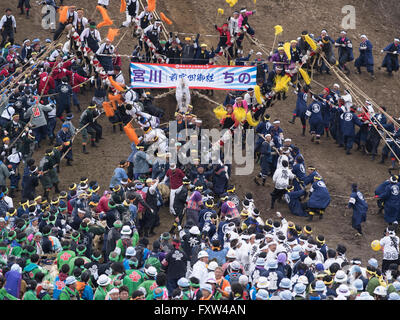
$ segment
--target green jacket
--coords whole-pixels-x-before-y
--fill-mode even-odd
[[[75,252],[71,250],[63,250],[65,251],[61,251],[57,256],[57,266],[58,270],[60,270],[62,266],[62,265],[67,264],[71,261],[70,260],[76,256]]]
[[[38,265],[34,263],[30,263],[22,270],[25,272],[29,273],[30,278],[33,279],[34,279],[36,273],[41,272],[45,274],[47,273],[43,268]]]
[[[5,288],[1,288],[3,289],[0,289],[0,300],[19,300],[19,299],[8,293]]]
[[[116,247],[119,248],[120,248],[121,252],[119,255],[119,262],[122,262],[125,256],[126,249],[123,244],[122,239],[119,239],[117,242]],[[131,245],[129,246],[136,247],[137,244],[139,240],[139,235],[137,231],[135,231],[131,239]]]
[[[147,295],[146,300],[153,300],[154,298],[153,293],[153,289],[150,293],[150,294]],[[158,288],[165,289],[163,288],[167,289],[166,288],[165,286],[161,286]]]
[[[91,261],[91,260],[84,256],[76,256],[72,258],[71,258],[68,263],[70,267],[69,275],[72,275],[73,273],[73,271],[75,267],[75,260],[79,258],[83,258],[85,262],[84,263],[84,264],[92,262]]]
[[[374,276],[375,277],[370,278],[367,286],[366,289],[371,296],[373,296],[373,293],[376,287],[380,286],[380,283],[378,278]]]
[[[105,300],[106,296],[108,291],[106,287],[106,289],[103,289],[103,287],[98,287],[95,292],[94,297],[93,301],[94,300]]]
[[[17,257],[21,257],[21,256],[23,250],[23,248],[19,246],[16,246],[12,248],[10,255],[16,256]]]
[[[26,292],[25,293],[22,300],[40,300],[37,297],[35,292],[31,290],[30,290]]]
[[[53,299],[51,298],[50,294],[47,293],[47,294],[43,296],[40,300],[46,301],[51,300]]]
[[[156,281],[154,280],[145,280],[139,287],[139,288],[141,287],[145,288],[146,292],[146,297],[152,293],[152,290],[156,288],[157,286]]]
[[[79,293],[76,289],[73,292],[69,287],[65,286],[60,294],[59,299],[60,300],[80,300]]]
[[[123,285],[127,286],[129,290],[129,295],[131,296],[133,292],[137,290],[139,286],[143,283],[144,279],[144,275],[141,271],[137,270],[126,270],[126,275],[123,280]]]
[[[394,292],[398,293],[395,288],[392,284],[390,284],[387,289],[387,295],[388,295],[393,292]]]

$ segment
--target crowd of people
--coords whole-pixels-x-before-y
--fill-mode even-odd
[[[177,109],[171,121],[183,135],[174,140],[169,135],[169,128],[160,125],[166,110],[157,104],[151,93],[128,86],[121,70],[122,60],[109,32],[103,41],[95,22],[85,17],[85,10],[69,6],[52,39],[25,39],[20,47],[13,42],[18,22],[7,8],[0,22],[2,32],[0,84],[1,88],[0,131],[2,141],[0,159],[0,300],[363,300],[400,300],[399,239],[396,235],[400,212],[399,177],[393,175],[376,189],[375,195],[387,225],[382,238],[372,247],[383,252],[382,263],[373,258],[363,262],[360,257],[348,258],[345,244],[328,247],[329,238],[315,232],[307,223],[316,217],[322,219],[331,202],[331,195],[316,165],[305,165],[305,159],[294,141],[285,134],[279,119],[271,119],[268,108],[287,97],[289,81],[296,89],[297,101],[291,124],[300,117],[304,136],[308,120],[313,143],[320,143],[322,135],[331,136],[350,154],[354,141],[375,159],[381,139],[385,144],[382,153],[382,162],[390,156],[395,164],[398,150],[396,123],[381,106],[375,113],[372,103],[361,106],[354,103],[350,90],[341,91],[338,83],[319,94],[314,94],[298,64],[330,73],[330,64],[335,64],[334,46],[339,48],[338,67],[349,74],[348,63],[354,60],[351,42],[343,31],[335,43],[324,29],[319,38],[305,32],[287,48],[283,42],[266,58],[260,51],[253,62],[243,54],[245,36],[255,40],[255,31],[248,22],[257,13],[243,8],[233,14],[222,27],[214,26],[220,36],[216,51],[199,42],[200,34],[180,40],[177,33],[167,33],[167,39],[161,41],[163,24],[147,7],[140,13],[140,0],[126,0],[126,19],[119,29],[133,27],[132,36],[138,40],[130,61],[178,64],[214,64],[225,57],[231,65],[257,65],[257,85],[244,92],[228,92],[225,101],[214,112],[226,134],[215,144],[208,141],[201,150],[185,149],[187,141],[204,141],[203,120],[194,114],[189,87],[183,81],[176,87]],[[131,142],[131,154],[117,164],[108,186],[100,186],[96,177],[82,177],[65,190],[59,189],[61,161],[65,158],[67,165],[73,165],[72,145],[76,136],[82,133],[82,152],[87,153],[87,143],[96,148],[102,138],[102,127],[97,120],[105,112],[114,130],[125,131]],[[251,126],[255,129],[255,160],[260,166],[260,173],[253,178],[258,188],[271,178],[274,188],[270,195],[270,214],[275,208],[276,201],[287,204],[287,214],[276,213],[273,218],[265,219],[250,191],[241,200],[232,181],[232,164],[225,163],[222,150],[218,159],[212,155],[216,148]],[[354,182],[349,189],[348,208],[353,210],[352,224],[358,238],[363,236],[362,224],[367,219],[368,203]],[[355,65],[359,72],[363,66],[373,75],[372,43],[363,35],[359,55]],[[389,74],[398,70],[397,51],[399,40],[383,50],[388,52],[383,64]],[[168,208],[171,224],[169,231],[160,222],[160,209]],[[46,139],[49,145],[39,163],[32,158],[34,152],[42,152]],[[80,93],[92,96],[89,106],[81,107]],[[29,1],[20,1],[21,14],[29,14]],[[304,226],[290,221],[290,215],[304,217]],[[188,164],[173,156],[175,152],[193,160]],[[131,125],[132,121],[142,129],[143,135],[138,136]],[[104,10],[110,7],[109,0],[98,0]],[[45,5],[59,6],[63,2],[45,1]],[[79,114],[78,126],[73,125],[74,114]],[[286,76],[291,78],[278,90],[281,82]],[[355,124],[361,128],[356,135]]]

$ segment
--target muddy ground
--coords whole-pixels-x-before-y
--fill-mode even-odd
[[[348,156],[331,141],[323,137],[321,145],[311,144],[309,135],[302,137],[299,121],[294,126],[288,123],[295,105],[295,96],[290,92],[288,100],[277,103],[268,111],[273,119],[280,118],[286,137],[292,138],[294,144],[298,145],[306,160],[306,164],[314,164],[324,178],[332,197],[332,202],[322,221],[316,220],[309,224],[313,227],[314,235],[322,234],[326,237],[328,246],[335,247],[339,242],[347,246],[349,257],[361,257],[365,262],[371,255],[381,260],[381,254],[372,252],[370,242],[381,237],[385,224],[382,216],[377,215],[377,207],[373,200],[368,201],[370,208],[367,221],[364,226],[365,236],[359,239],[354,239],[351,227],[351,211],[344,215],[351,184],[356,181],[366,197],[372,196],[376,186],[388,177],[388,163],[384,165],[378,164],[378,160],[373,162],[367,157],[354,150],[352,155]],[[348,4],[348,0],[338,0],[334,3],[327,0],[294,1],[290,0],[274,1],[258,0],[256,7],[252,1],[241,0],[233,9],[239,9],[246,4],[248,9],[257,9],[257,14],[249,19],[250,23],[256,31],[256,36],[265,46],[267,53],[272,46],[274,36],[273,27],[278,24],[283,25],[284,33],[277,39],[289,41],[298,37],[304,29],[317,35],[323,29],[327,29],[330,35],[336,40],[341,29],[342,7]],[[397,36],[396,22],[400,19],[400,5],[398,1],[356,0],[352,2],[356,9],[356,30],[348,30],[348,35],[353,42],[355,56],[358,56],[359,36],[365,33],[374,44],[374,54],[377,79],[372,82],[366,72],[361,75],[350,74],[351,80],[378,103],[387,107],[388,112],[397,118],[399,114],[397,99],[399,91],[399,73],[390,78],[376,68],[382,63],[383,55],[379,52]],[[80,136],[73,145],[74,161],[73,167],[66,167],[64,162],[61,168],[61,187],[65,190],[70,183],[79,181],[81,176],[86,176],[99,182],[103,191],[107,188],[114,169],[120,161],[128,156],[130,152],[129,141],[123,132],[113,133],[108,119],[104,117],[99,121],[103,126],[104,138],[101,142],[99,148],[88,147],[89,155],[81,154]],[[206,34],[215,35],[214,23],[221,24],[233,10],[229,8],[224,0],[189,1],[185,0],[159,0],[157,10],[163,12],[174,22],[172,26],[167,26],[168,31]],[[237,177],[232,178],[240,197],[251,190],[264,219],[274,216],[275,211],[268,211],[270,200],[269,193],[274,189],[270,180],[265,187],[257,187],[252,179],[259,169],[256,165],[253,176]],[[41,29],[39,7],[31,1],[33,7],[31,19],[19,16],[14,7],[18,27],[17,42],[21,43],[25,37],[44,39],[53,35],[49,32]],[[202,99],[194,98],[193,103],[195,111],[208,127],[214,127],[217,122],[212,113],[214,105]],[[97,1],[84,2],[73,0],[64,0],[65,4],[85,8],[87,18],[94,18],[96,22],[100,21],[100,14],[94,10]],[[117,49],[122,54],[131,54],[136,42],[129,31]],[[111,0],[110,15],[118,28],[125,17],[119,13],[119,1]],[[157,101],[157,105],[168,110],[162,122],[166,121],[175,108],[174,96]],[[159,233],[169,230],[172,218],[164,208],[161,212],[161,226],[155,231]],[[288,219],[302,225],[306,224],[305,220],[290,215],[285,205],[277,204],[276,208]],[[334,76],[316,75],[315,79],[324,86],[331,86],[335,83],[340,83]],[[202,37],[200,41],[216,48],[218,37]],[[126,82],[129,78],[128,69],[128,59],[124,58],[123,65]],[[83,107],[91,99],[90,94],[85,94],[80,97]],[[224,18],[216,18],[217,8],[225,8]],[[216,92],[213,100],[223,101],[224,93]],[[261,50],[244,40],[246,50],[253,48],[256,52]],[[46,147],[42,147],[34,156],[38,159],[43,154]],[[78,124],[79,115],[75,109],[73,123]],[[317,85],[313,85],[314,92],[323,89]],[[101,30],[103,38],[106,32],[106,27]],[[0,9],[5,9],[6,4],[2,3]],[[122,29],[122,35],[127,29]]]

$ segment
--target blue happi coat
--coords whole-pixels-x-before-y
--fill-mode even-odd
[[[351,193],[349,202],[348,207],[353,209],[352,223],[354,227],[355,226],[362,224],[361,223],[366,221],[366,217],[368,209],[368,205],[363,195],[360,191],[355,190]]]
[[[326,209],[329,205],[331,200],[329,192],[323,180],[319,180],[314,182],[310,190],[311,194],[307,204],[309,208],[320,209]]]

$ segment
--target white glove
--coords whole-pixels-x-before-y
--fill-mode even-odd
[[[66,224],[66,220],[65,219],[61,219],[61,224],[64,225]]]
[[[397,54],[397,51],[394,51],[393,54]]]
[[[270,56],[274,55],[273,54],[272,50],[270,53]]]
[[[381,50],[381,53],[385,52],[383,51],[385,50]]]
[[[306,55],[302,57],[302,63],[306,63],[309,57],[307,56],[309,55]]]
[[[8,149],[10,147],[7,145],[2,146],[5,148],[3,149]]]
[[[14,175],[15,173],[14,169],[13,171],[12,169],[10,172],[10,175]]]
[[[255,52],[254,51],[252,48],[249,52],[250,56],[251,55]]]
[[[276,216],[279,218],[283,217],[282,216],[280,212],[276,212]]]

